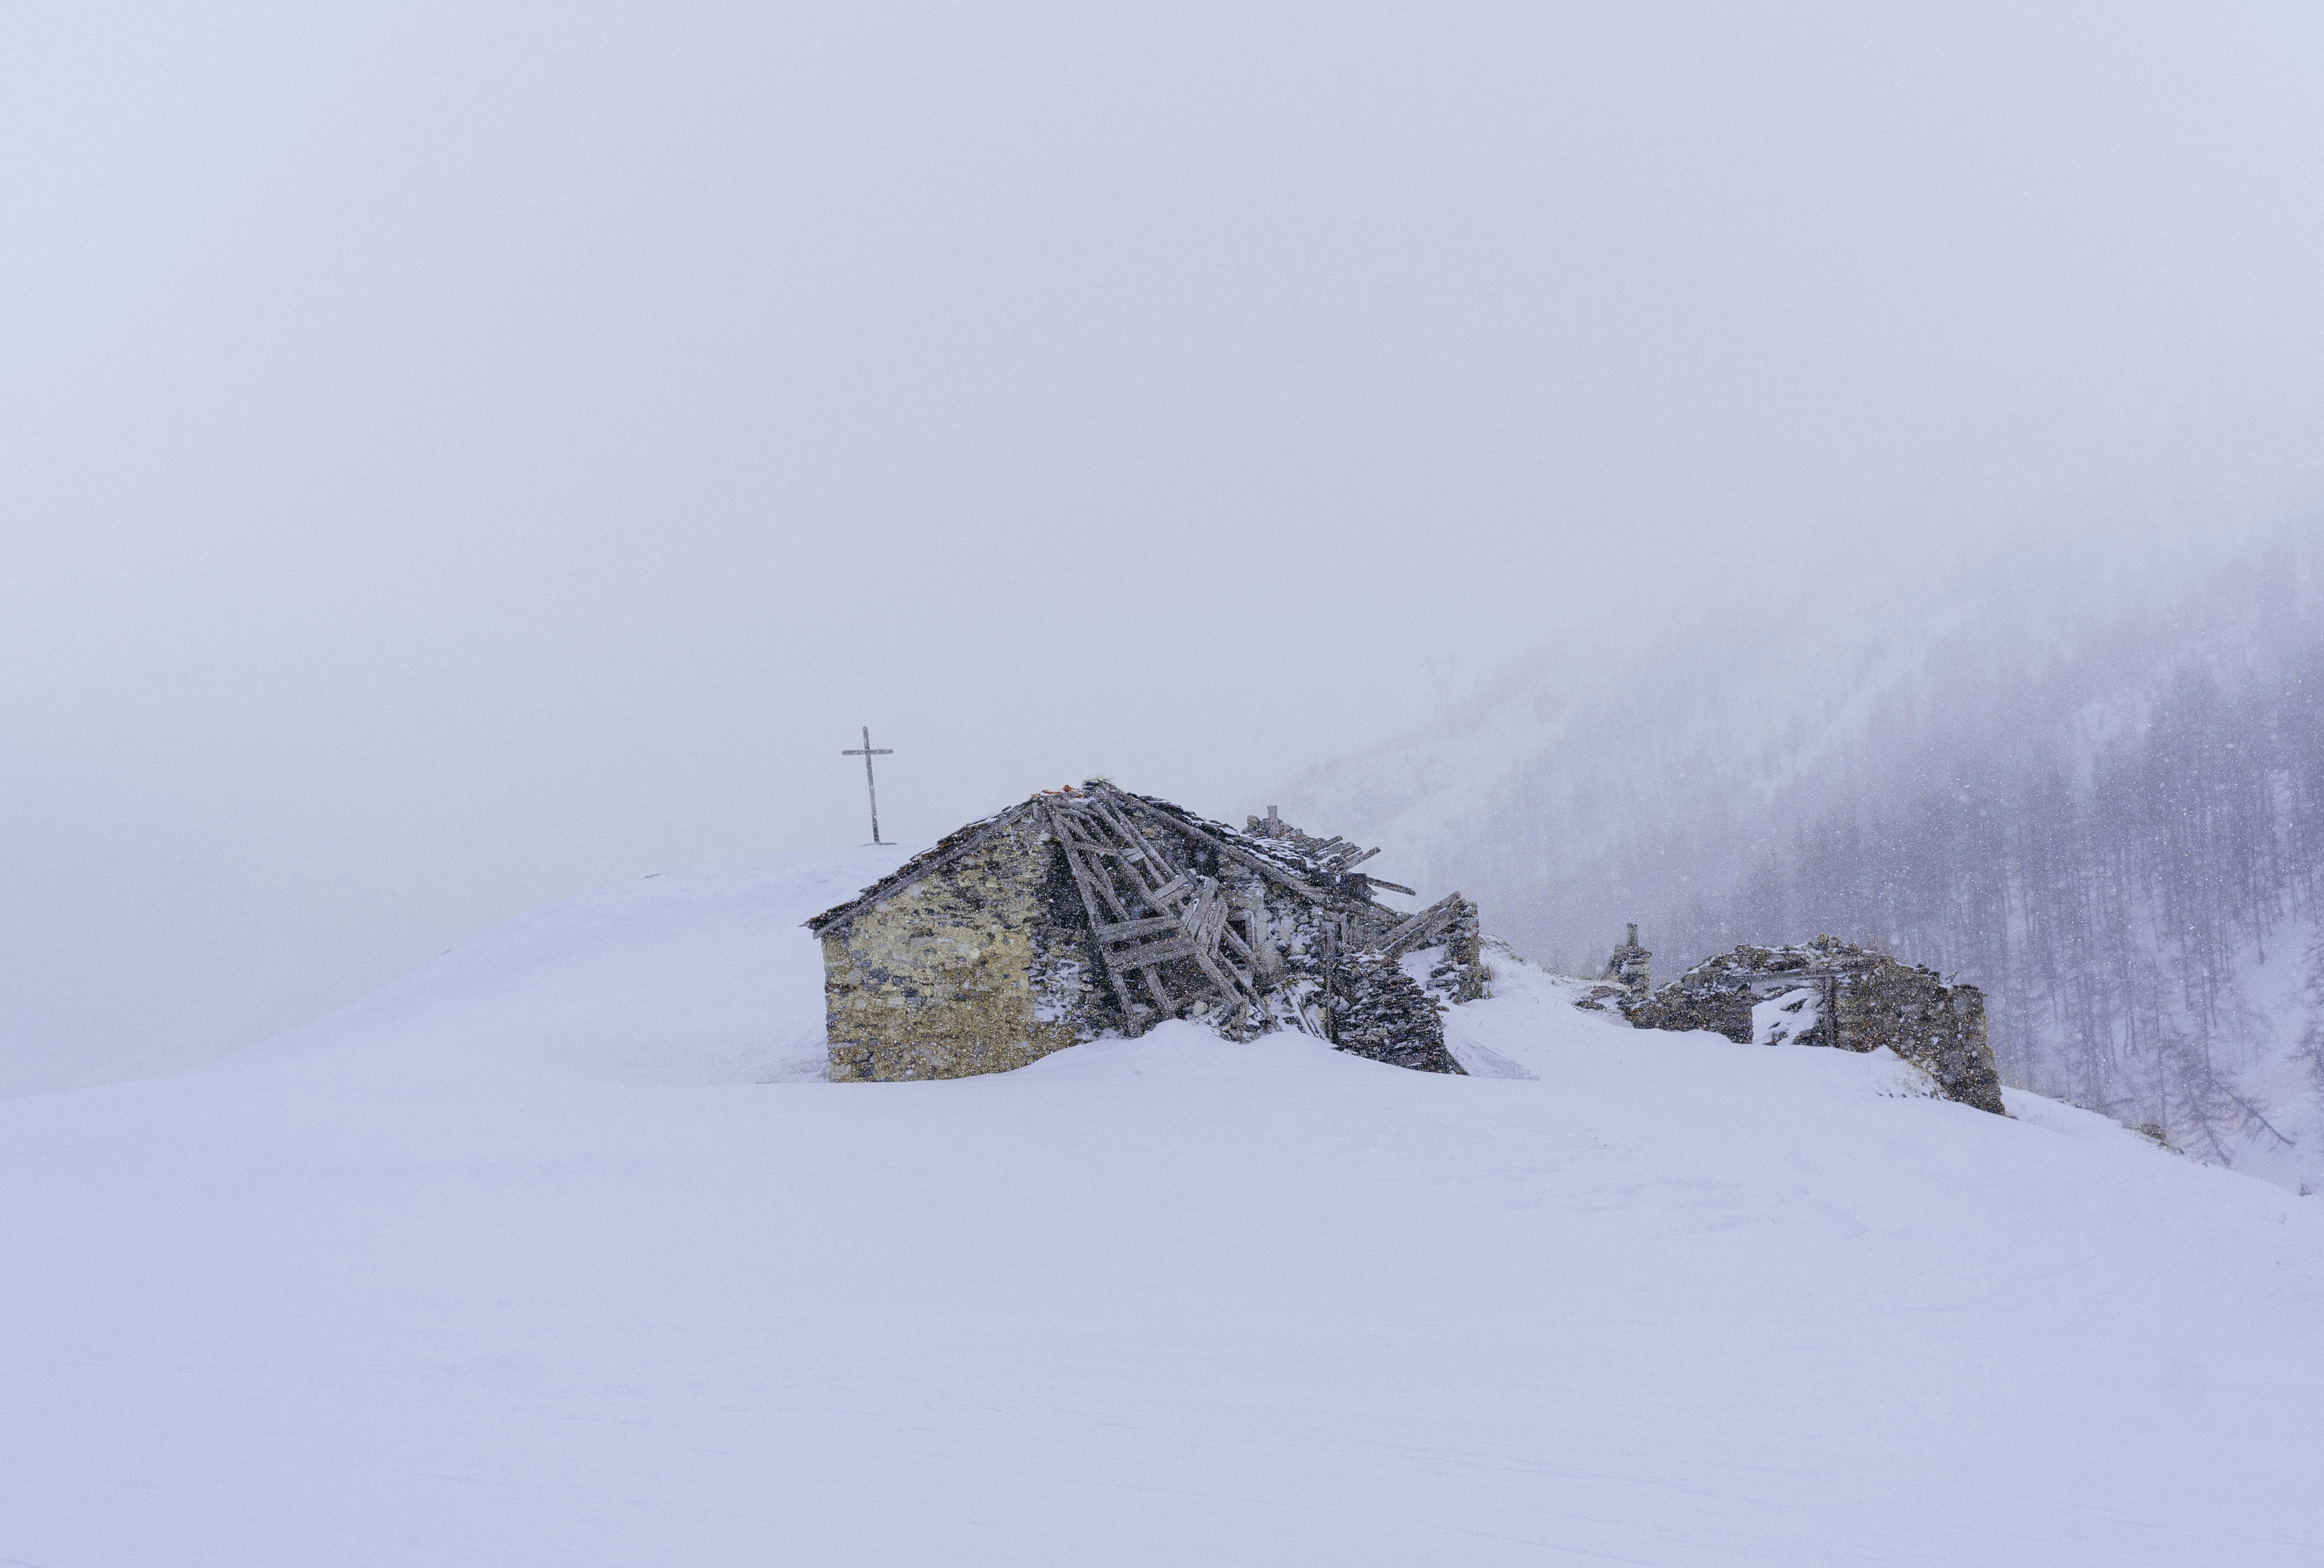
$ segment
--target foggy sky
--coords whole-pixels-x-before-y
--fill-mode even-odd
[[[530,903],[664,865],[864,838],[856,727],[887,746],[882,821],[906,842],[1093,770],[1231,816],[1308,763],[1398,733],[1502,660],[1549,645],[1583,683],[1605,626],[1698,634],[1784,574],[1990,558],[2068,533],[2107,549],[2314,504],[2324,396],[2324,16],[2309,5],[1223,6],[309,5],[14,6],[0,52],[0,918],[16,1083],[54,1078],[59,1061],[152,1062],[289,1023]]]

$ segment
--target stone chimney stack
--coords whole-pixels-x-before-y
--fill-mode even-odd
[[[1646,1001],[1650,990],[1650,952],[1640,945],[1637,923],[1627,923],[1625,941],[1613,951],[1600,979],[1623,988],[1625,1003]]]

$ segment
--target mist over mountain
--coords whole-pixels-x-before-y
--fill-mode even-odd
[[[1618,678],[1569,682],[1574,661],[1556,641],[1486,681],[1463,708],[1433,729],[1312,770],[1286,789],[1287,812],[1358,827],[1390,848],[1380,864],[1428,890],[1458,886],[1519,946],[1570,971],[1592,973],[1628,919],[1641,922],[1659,981],[1739,942],[1771,945],[1827,933],[1875,944],[1986,987],[2004,1074],[2132,1122],[2153,1122],[2196,1153],[2227,1163],[2282,1164],[2291,1185],[2324,1176],[2324,1137],[2301,1053],[2324,816],[2324,640],[2317,527],[2301,521],[2262,530],[1983,558],[1944,572],[1893,561],[1854,572],[1815,560],[1776,564],[1763,582],[1736,585],[1733,616],[1679,636],[1631,633]],[[1620,627],[1599,631],[1598,668]]]

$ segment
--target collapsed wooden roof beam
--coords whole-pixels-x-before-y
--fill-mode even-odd
[[[1126,807],[1179,833],[1206,844],[1222,854],[1273,880],[1308,899],[1320,902],[1336,902],[1342,900],[1272,862],[1232,844],[1188,821],[1152,806],[1138,797],[1108,785],[1107,792]]]

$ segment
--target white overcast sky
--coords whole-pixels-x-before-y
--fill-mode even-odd
[[[532,902],[661,865],[862,838],[856,726],[896,749],[882,791],[890,836],[923,840],[1035,787],[1100,771],[1230,816],[1312,761],[1406,728],[1462,680],[1562,635],[1587,681],[1592,623],[1714,624],[1766,576],[1879,558],[1994,560],[2033,535],[2251,518],[2317,501],[2324,368],[2324,10],[2305,5],[154,5],[0,9],[0,798],[17,1051],[226,1018],[272,1023]]]

